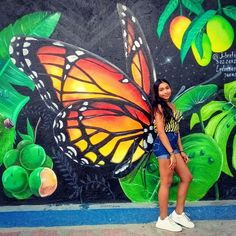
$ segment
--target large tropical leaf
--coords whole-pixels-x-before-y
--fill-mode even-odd
[[[182,0],[183,5],[189,10],[197,15],[199,15],[203,13],[204,11],[203,7],[201,6],[201,2],[199,2],[191,0]]]
[[[177,109],[181,111],[186,113],[185,115],[189,113],[193,114],[192,113],[199,110],[202,105],[209,99],[213,97],[213,95],[215,95],[217,91],[217,85],[213,84],[210,84],[206,85],[200,85],[193,87],[190,88],[184,92],[174,99],[173,103],[176,105]]]
[[[193,180],[188,191],[187,200],[191,201],[195,201],[203,198],[208,191],[218,179],[221,172],[223,159],[221,150],[218,146],[214,139],[207,135],[199,133],[197,134],[192,134],[187,136],[182,139],[184,149],[189,156],[191,160],[188,165],[193,176]],[[146,166],[141,166],[135,176],[133,178],[132,173],[124,178],[118,180],[126,196],[133,202],[157,202],[157,195],[160,185],[160,176],[158,164],[156,157],[153,154]],[[174,173],[173,183],[170,189],[169,201],[176,201],[178,185],[180,181],[179,177]]]
[[[158,22],[157,27],[157,34],[159,38],[160,38],[163,31],[164,27],[166,23],[169,19],[172,14],[176,9],[179,4],[179,0],[169,0],[169,1],[161,15]]]
[[[204,105],[200,110],[200,115],[203,122],[207,120],[216,113],[229,110],[231,107],[231,105],[225,101],[212,101]],[[191,129],[197,124],[200,122],[199,114],[195,113],[193,113],[190,122],[190,129]]]
[[[21,110],[29,100],[29,97],[26,97],[18,93],[8,82],[4,81],[3,76],[0,76],[0,91],[2,91],[4,95],[2,97],[1,95],[0,104],[0,114],[1,114],[5,117],[10,118],[13,122],[15,124],[19,113]]]
[[[214,138],[218,144],[222,151],[223,155],[224,158],[222,171],[226,174],[230,176],[234,176],[233,175],[228,165],[227,154],[227,146],[229,139],[229,137],[236,125],[236,109],[231,109],[229,114],[222,119],[219,123],[216,129],[215,133]]]
[[[183,38],[181,46],[180,57],[181,55],[181,62],[183,63],[184,60],[190,48],[193,41],[199,32],[201,32],[201,31],[208,21],[211,18],[215,15],[217,11],[213,10],[209,10],[207,11],[193,20],[192,22],[185,32]]]
[[[19,19],[13,24],[11,24],[5,28],[0,32],[0,59],[5,59],[5,60],[9,58],[9,47],[10,41],[13,36],[22,35],[27,36],[27,35],[31,36],[42,37],[49,37],[53,32],[58,22],[60,17],[60,13],[53,13],[53,14],[46,12],[36,12],[24,16]]]
[[[231,82],[224,84],[224,95],[227,101],[228,101],[236,106],[236,81],[232,81],[234,82]]]

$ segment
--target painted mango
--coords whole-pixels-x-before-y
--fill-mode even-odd
[[[206,27],[206,31],[211,43],[213,53],[214,52],[223,52],[229,49],[233,43],[234,39],[234,30],[229,21],[228,21],[223,17],[219,15],[215,15],[208,21]]]
[[[197,49],[195,41],[192,43],[191,48],[194,56],[197,62],[200,66],[206,66],[210,63],[212,55],[211,43],[208,36],[204,32],[202,39],[202,44],[203,54],[202,59]]]
[[[171,39],[175,46],[179,49],[181,48],[181,47],[183,36],[185,32],[191,23],[191,20],[184,16],[177,16],[171,21],[169,31]]]

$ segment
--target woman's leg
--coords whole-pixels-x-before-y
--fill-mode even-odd
[[[177,173],[180,178],[181,181],[178,188],[178,193],[176,207],[176,212],[177,214],[181,214],[184,210],[185,203],[186,197],[190,182],[192,181],[192,175],[190,172],[188,167],[184,161],[180,154],[176,154],[177,159],[177,163],[175,168],[175,172]]]
[[[170,161],[169,159],[158,159],[159,164],[160,178],[160,186],[158,194],[159,205],[160,211],[160,217],[162,220],[166,218],[168,215],[168,203],[169,193],[169,189],[171,185],[173,176],[173,170],[169,169]]]

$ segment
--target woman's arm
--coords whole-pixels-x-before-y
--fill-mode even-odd
[[[183,148],[180,135],[180,132],[178,132],[178,139],[177,143],[180,151],[180,153],[182,157],[186,163],[190,161],[189,158],[184,151]]]
[[[155,114],[155,120],[156,130],[161,142],[170,154],[173,152],[173,148],[171,146],[168,138],[165,132],[164,125],[164,118],[161,112],[159,111],[158,110]]]

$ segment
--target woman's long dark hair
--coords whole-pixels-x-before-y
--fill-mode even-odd
[[[159,87],[161,83],[166,83],[171,87],[170,83],[167,80],[163,79],[157,79],[154,84],[154,91],[153,108],[154,112],[156,112],[158,108],[159,103],[160,104],[163,111],[163,115],[164,117],[165,123],[168,123],[173,116],[173,112],[171,108],[168,106],[167,101],[166,101],[159,97]]]

